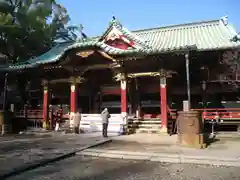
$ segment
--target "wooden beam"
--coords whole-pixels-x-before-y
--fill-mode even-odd
[[[81,76],[86,72],[92,70],[107,69],[112,69],[120,67],[120,65],[116,63],[111,63],[113,64],[96,64],[83,67],[85,68],[81,67],[81,68],[82,69]]]
[[[86,82],[86,79],[80,76],[74,77],[73,76],[69,78],[62,78],[56,79],[52,79],[48,81],[49,83],[49,84],[64,83],[71,83],[69,82],[79,84],[84,82],[85,80]]]
[[[155,77],[159,76],[160,77],[164,77],[169,78],[173,76],[171,75],[177,73],[173,71],[169,71],[161,69],[162,70],[160,70],[156,72],[145,72],[133,73],[129,73],[125,75],[123,74],[125,73],[119,73],[114,76],[114,79],[117,81],[123,80],[122,79],[127,77],[128,78],[146,77]]]
[[[107,59],[108,59],[114,62],[117,62],[117,60],[106,53],[104,51],[98,50],[98,51],[101,55]]]

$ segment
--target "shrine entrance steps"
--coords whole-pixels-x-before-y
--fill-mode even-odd
[[[157,134],[161,132],[161,119],[159,118],[149,118],[139,119],[135,118],[137,119],[129,119],[127,127],[127,134],[142,133]],[[172,121],[168,121],[168,129],[171,129],[172,127]]]

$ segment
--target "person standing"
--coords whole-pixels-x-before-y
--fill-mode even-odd
[[[107,108],[106,108],[101,112],[102,124],[102,133],[103,137],[107,137],[107,133],[109,121],[110,115]]]

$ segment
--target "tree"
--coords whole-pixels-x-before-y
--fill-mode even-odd
[[[20,63],[25,61],[32,57],[37,56],[45,52],[51,48],[58,40],[63,41],[76,40],[77,36],[74,32],[80,28],[73,26],[67,26],[70,19],[66,9],[62,5],[57,4],[55,0],[0,0],[0,52],[7,57],[8,63]],[[16,77],[17,82],[19,91],[24,102],[26,102],[27,96],[27,79],[23,77]]]
[[[70,19],[66,9],[62,6],[56,3],[55,0],[0,0],[0,44],[1,52],[7,56],[9,60],[12,60],[12,63],[17,63],[38,55],[46,51],[50,48],[55,44],[56,40],[73,40],[78,37],[73,33],[73,30],[77,30],[79,28],[72,26],[67,26]]]

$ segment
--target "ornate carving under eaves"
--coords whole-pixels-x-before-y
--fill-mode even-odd
[[[94,53],[94,51],[92,50],[89,50],[85,51],[77,52],[76,55],[82,57],[82,58],[86,58]]]
[[[155,77],[160,75],[159,72],[143,72],[141,73],[133,73],[126,75],[130,78],[143,77],[151,76],[149,77]]]
[[[49,83],[49,81],[45,79],[43,79],[41,83],[43,87],[44,93],[46,93],[47,92],[49,88],[48,89]]]
[[[78,77],[71,76],[69,81],[71,82],[69,83],[78,84],[83,83],[85,80],[86,79],[80,76],[76,76]]]
[[[173,76],[171,75],[177,72],[169,71],[161,69],[159,72],[147,72],[135,73],[127,74],[127,77],[131,78],[144,77],[155,77],[157,76],[162,77],[166,77],[168,78]]]
[[[124,73],[119,73],[113,77],[115,80],[116,81],[126,80],[126,74]]]
[[[41,83],[43,87],[44,86],[47,86],[49,83],[49,81],[45,79],[43,79]]]
[[[172,77],[172,74],[178,74],[176,73],[178,72],[169,70],[161,69],[159,71],[159,76],[161,77],[165,77],[169,78]]]

